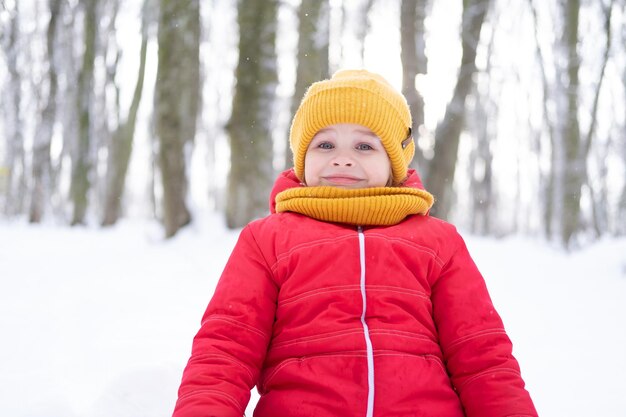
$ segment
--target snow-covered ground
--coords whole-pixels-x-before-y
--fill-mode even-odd
[[[193,335],[238,233],[227,231],[218,217],[196,223],[171,241],[163,241],[158,224],[134,221],[106,230],[91,228],[63,228],[47,225],[33,227],[21,222],[0,221],[0,417],[163,417],[171,415],[182,370],[187,360]],[[624,417],[626,411],[626,240],[605,240],[569,256],[540,241],[521,238],[498,240],[465,236],[472,255],[485,276],[494,302],[505,322],[528,387],[541,417]],[[254,398],[247,412],[250,416]]]

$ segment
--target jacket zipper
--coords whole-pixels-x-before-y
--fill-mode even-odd
[[[363,328],[366,347],[368,378],[368,392],[366,417],[373,417],[374,395],[374,372],[373,349],[368,326],[365,319],[367,308],[365,284],[366,275],[365,260],[365,245],[364,234],[362,226],[358,226],[359,247],[360,267],[360,287],[362,298],[363,309],[362,310],[361,321]]]

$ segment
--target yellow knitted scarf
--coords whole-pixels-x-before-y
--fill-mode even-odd
[[[328,186],[290,188],[276,195],[276,212],[283,212],[289,211],[299,213],[318,220],[356,225],[370,226],[375,225],[382,226],[395,225],[411,214],[426,214],[434,202],[433,196],[424,190],[408,187],[381,187],[354,189],[346,189]]]

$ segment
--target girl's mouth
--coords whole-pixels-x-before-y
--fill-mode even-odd
[[[346,175],[337,175],[335,176],[329,176],[323,177],[324,180],[332,184],[343,185],[349,185],[357,183],[363,180],[359,178]]]

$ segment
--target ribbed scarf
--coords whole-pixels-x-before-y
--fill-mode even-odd
[[[283,212],[289,211],[299,213],[318,220],[356,225],[370,226],[374,225],[383,226],[396,225],[410,214],[426,214],[432,205],[434,200],[433,196],[425,190],[407,187],[383,187],[352,189],[347,189],[325,186],[291,188],[276,195],[276,212]]]

